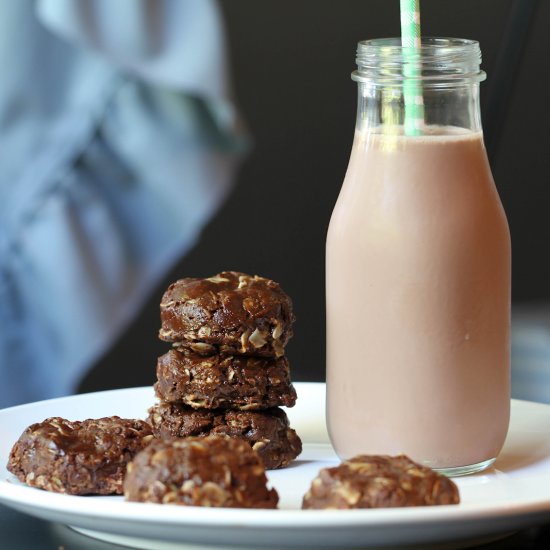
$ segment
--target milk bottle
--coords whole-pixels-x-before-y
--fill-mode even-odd
[[[453,476],[480,471],[493,463],[502,447],[508,429],[510,405],[510,238],[506,218],[491,173],[481,131],[478,90],[485,73],[479,70],[480,56],[478,42],[458,39],[424,39],[419,60],[425,123],[418,135],[404,135],[403,58],[398,39],[362,41],[358,48],[358,69],[354,74],[359,90],[356,132],[349,165],[329,226],[326,249],[327,361],[327,421],[332,444],[343,459],[359,454],[408,454],[411,458]]]

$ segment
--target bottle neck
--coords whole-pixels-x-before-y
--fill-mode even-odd
[[[452,38],[427,38],[422,39],[420,46],[415,48],[402,47],[400,38],[367,40],[359,43],[357,51],[357,68],[352,77],[358,84],[357,128],[362,131],[369,130],[386,133],[404,133],[408,135],[420,135],[425,132],[433,133],[437,127],[454,127],[473,132],[481,132],[481,122],[479,102],[479,84],[486,76],[480,69],[481,53],[477,41]]]
[[[419,133],[427,132],[431,133],[435,127],[454,127],[473,132],[482,132],[479,98],[479,82],[468,82],[456,86],[440,87],[422,87],[423,119],[419,126]],[[356,127],[360,132],[369,131],[380,133],[405,133],[406,111],[405,91],[403,84],[389,84],[381,85],[377,82],[366,81],[358,83],[358,101]]]

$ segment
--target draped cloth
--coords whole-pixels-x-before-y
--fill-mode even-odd
[[[229,191],[233,172],[247,142],[231,99],[226,70],[224,34],[216,4],[211,0],[3,0],[0,4],[0,276],[0,407],[72,393],[86,370],[110,345],[135,315],[150,291],[173,263],[188,250]]]

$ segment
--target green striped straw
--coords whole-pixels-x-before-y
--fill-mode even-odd
[[[401,24],[401,35],[404,60],[404,69],[403,73],[405,78],[403,87],[405,106],[405,135],[421,135],[424,121],[424,105],[422,95],[422,88],[418,80],[421,75],[420,65],[413,62],[419,59],[421,43],[419,0],[400,0]]]

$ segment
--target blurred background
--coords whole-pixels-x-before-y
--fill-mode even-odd
[[[358,40],[400,35],[398,0],[262,0],[156,0],[6,0],[0,4],[0,56],[4,69],[0,90],[0,322],[0,406],[71,392],[153,384],[157,358],[169,348],[158,340],[160,298],[170,282],[183,277],[206,277],[227,269],[272,277],[293,298],[296,316],[295,335],[287,349],[294,380],[324,380],[324,246],[328,222],[346,170],[354,131],[357,86],[350,80]],[[483,124],[490,161],[511,228],[513,251],[513,396],[550,401],[550,217],[549,154],[550,109],[545,103],[549,90],[550,3],[537,0],[422,0],[422,34],[479,39],[488,78],[481,86]]]
[[[324,380],[324,242],[329,219],[347,167],[354,127],[357,88],[349,77],[354,68],[355,46],[360,39],[399,35],[399,2],[384,0],[299,0],[222,0],[220,4],[227,32],[235,95],[251,136],[251,147],[238,173],[236,188],[187,256],[177,263],[157,288],[127,331],[84,379],[80,391],[153,383],[156,358],[168,348],[157,339],[160,295],[171,280],[189,276],[209,276],[228,269],[263,275],[278,281],[293,299],[297,318],[294,337],[287,349],[294,380]],[[550,109],[545,104],[550,84],[550,34],[546,31],[550,20],[550,3],[532,0],[422,0],[422,34],[479,39],[488,80],[481,85],[484,129],[494,176],[510,223],[513,247],[514,395],[550,401],[550,291],[550,263],[547,250],[550,239],[549,133]]]

